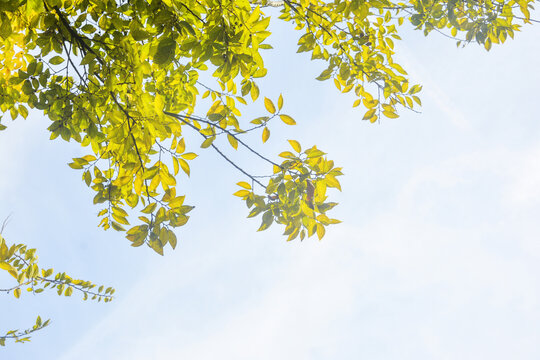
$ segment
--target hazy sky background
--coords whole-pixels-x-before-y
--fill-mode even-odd
[[[162,258],[147,247],[132,248],[120,233],[97,229],[99,208],[92,205],[93,192],[80,180],[81,173],[66,166],[71,158],[85,153],[75,144],[48,140],[48,120],[35,113],[27,120],[8,121],[8,129],[0,134],[0,218],[13,214],[4,235],[9,243],[22,242],[37,248],[41,265],[116,288],[116,299],[110,304],[83,302],[78,294],[66,299],[47,292],[35,297],[25,292],[19,301],[11,295],[0,295],[0,331],[30,326],[38,314],[53,321],[49,327],[33,335],[31,344],[12,344],[0,350],[0,359],[298,359],[540,359],[540,281],[540,217],[539,26],[529,26],[513,40],[488,52],[474,45],[459,50],[452,41],[435,33],[425,39],[420,32],[404,31],[395,59],[409,71],[412,81],[424,84],[422,114],[402,111],[400,118],[372,124],[360,120],[363,113],[351,108],[353,97],[339,94],[331,83],[315,81],[323,65],[295,53],[297,34],[274,18],[270,43],[276,48],[265,57],[269,73],[260,90],[275,100],[281,91],[285,99],[284,111],[298,120],[294,128],[275,122],[269,143],[261,146],[260,135],[250,141],[267,154],[276,155],[287,147],[286,139],[298,139],[305,147],[315,143],[344,169],[343,193],[333,191],[330,196],[341,204],[330,213],[344,223],[328,228],[325,239],[287,242],[276,225],[264,233],[256,233],[260,220],[246,219],[248,211],[243,202],[232,196],[242,176],[210,150],[198,150],[198,143],[190,144],[201,156],[191,163],[193,176],[180,178],[178,192],[187,194],[186,203],[197,205],[187,226],[178,229],[179,246]],[[267,173],[271,169],[241,154],[228,152],[254,173]],[[9,276],[1,275],[0,284],[8,284]]]

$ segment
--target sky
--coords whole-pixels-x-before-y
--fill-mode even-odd
[[[328,228],[324,239],[286,242],[279,227],[256,233],[260,220],[246,219],[248,208],[232,195],[243,176],[210,151],[194,148],[201,155],[191,163],[191,177],[178,180],[187,202],[196,206],[187,225],[177,230],[179,246],[162,257],[145,247],[132,248],[122,234],[97,228],[99,208],[92,205],[93,194],[80,179],[81,174],[66,166],[71,158],[84,154],[76,144],[48,140],[48,121],[38,113],[11,123],[0,135],[0,218],[13,214],[3,235],[9,241],[36,247],[41,265],[116,288],[116,298],[110,304],[83,302],[79,296],[59,297],[54,293],[25,294],[18,300],[11,295],[0,295],[0,331],[30,326],[38,314],[53,321],[50,326],[34,334],[29,344],[12,344],[0,350],[0,359],[231,359],[509,359],[540,359],[540,260],[540,132],[539,113],[540,73],[536,67],[540,57],[539,28],[528,26],[512,40],[487,52],[473,44],[463,48],[435,33],[426,38],[420,32],[405,30],[395,58],[408,71],[413,82],[424,84],[422,114],[402,111],[400,119],[387,119],[373,125],[361,120],[363,113],[351,107],[354,98],[338,93],[331,83],[314,80],[324,66],[296,52],[292,29],[273,21],[270,42],[276,48],[264,58],[270,73],[261,85],[262,93],[274,99],[283,92],[284,110],[297,120],[295,128],[276,123],[269,142],[262,146],[258,137],[249,141],[266,154],[276,155],[287,147],[286,139],[297,139],[305,146],[316,144],[346,173],[341,179],[343,191],[330,194],[339,204],[330,214],[344,222]],[[228,153],[259,174],[269,169],[241,153]],[[9,277],[1,276],[0,285],[9,281]]]

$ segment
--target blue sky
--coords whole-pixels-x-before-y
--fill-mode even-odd
[[[402,112],[400,118],[371,125],[361,120],[362,113],[351,108],[353,98],[339,94],[331,83],[314,81],[323,66],[295,53],[295,39],[290,28],[274,24],[270,42],[276,48],[265,57],[270,73],[260,90],[272,99],[283,93],[285,100],[284,110],[298,120],[295,128],[275,123],[269,143],[261,145],[258,137],[251,141],[267,154],[277,154],[288,146],[285,139],[297,139],[304,145],[316,144],[344,168],[343,192],[331,194],[340,204],[332,214],[344,222],[329,229],[323,241],[312,239],[287,243],[277,227],[257,234],[258,220],[246,219],[247,209],[233,194],[242,176],[212,152],[202,150],[192,165],[192,177],[179,179],[190,204],[197,205],[187,226],[178,229],[179,247],[162,258],[146,248],[134,248],[118,233],[98,230],[93,195],[66,162],[82,153],[76,144],[48,140],[47,120],[34,112],[28,120],[15,120],[1,135],[0,217],[14,214],[3,236],[10,242],[23,242],[37,248],[41,264],[86,279],[116,287],[116,299],[110,304],[82,302],[77,296],[66,298],[50,294],[0,297],[1,330],[31,325],[37,315],[52,319],[52,325],[36,334],[28,345],[11,344],[0,350],[1,359],[229,359],[538,359],[540,355],[540,286],[538,281],[540,250],[540,132],[538,95],[540,87],[538,27],[528,27],[513,40],[488,52],[474,45],[459,50],[453,42],[434,33],[426,39],[420,32],[405,31],[396,56],[414,81],[424,85],[422,114]],[[233,156],[259,174],[269,170],[240,153]]]

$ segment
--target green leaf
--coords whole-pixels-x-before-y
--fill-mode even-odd
[[[26,11],[28,18],[32,18],[45,10],[44,5],[42,0],[28,0],[27,2]]]
[[[22,115],[24,119],[26,119],[28,115],[28,109],[23,105],[19,105],[18,109],[19,113],[20,114]]]
[[[6,39],[11,35],[13,31],[12,32],[11,22],[7,15],[1,12],[0,17],[0,36],[5,39]]]
[[[125,229],[119,224],[113,221],[111,222],[111,226],[114,230],[119,231],[125,231]]]
[[[177,244],[177,238],[175,233],[170,230],[168,230],[169,232],[169,237],[168,241],[172,248],[175,249]]]
[[[157,240],[151,240],[148,245],[157,253],[163,256],[163,248],[161,245],[160,241],[156,239]]]
[[[161,40],[160,41],[157,47],[156,53],[154,54],[153,61],[158,65],[167,65],[173,60],[175,56],[175,52],[177,44],[175,40],[167,37]]]
[[[201,144],[201,148],[207,148],[212,145],[212,144],[215,139],[215,137],[209,137]]]
[[[62,63],[66,60],[60,56],[55,56],[51,58],[49,62],[53,65],[57,65]]]
[[[262,223],[258,230],[256,231],[262,231],[270,227],[273,222],[274,218],[274,217],[271,211],[268,211],[264,213],[262,219]]]

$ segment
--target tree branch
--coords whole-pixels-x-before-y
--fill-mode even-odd
[[[267,187],[260,182],[256,177],[251,175],[241,168],[224,154],[217,146],[212,143],[210,146],[221,156],[228,162],[238,170],[262,187],[265,188]],[[204,134],[196,127],[186,119],[192,119],[196,121],[198,120],[190,117],[165,111],[162,112],[167,115],[176,118],[184,123],[199,133],[203,138],[207,139],[209,137]],[[243,144],[245,146],[249,148],[247,145]],[[266,160],[272,162],[270,160]]]

